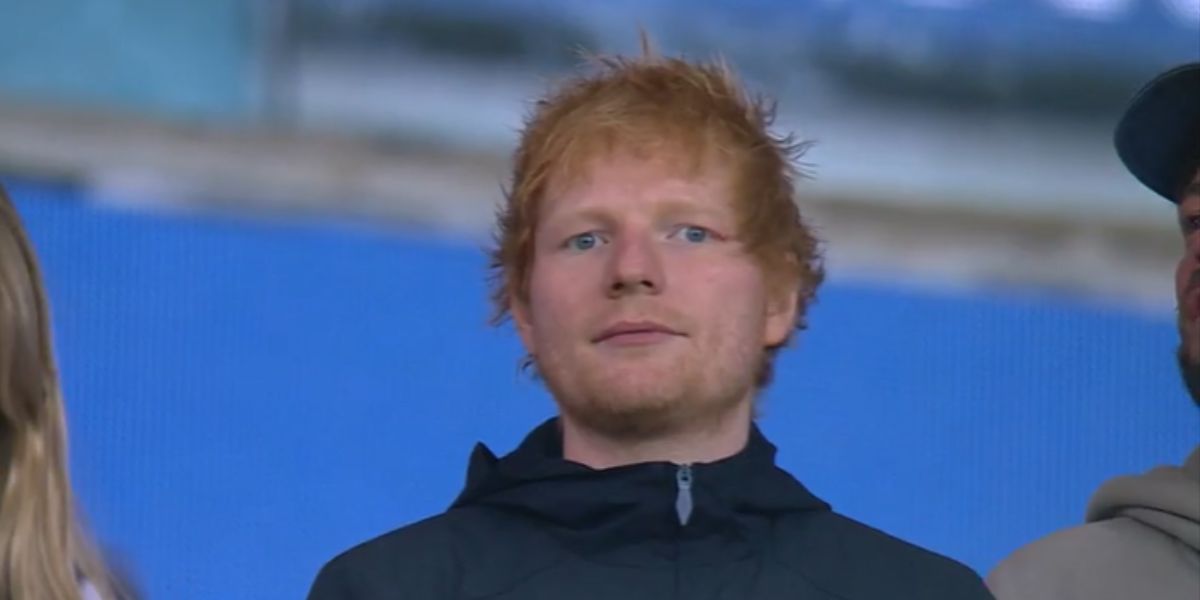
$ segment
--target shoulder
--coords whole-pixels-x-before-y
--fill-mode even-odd
[[[780,538],[777,543],[784,551],[780,557],[815,585],[847,599],[886,597],[891,598],[952,599],[959,600],[992,598],[979,575],[964,564],[907,542],[864,524],[833,512],[787,518],[779,530]]]
[[[407,598],[417,600],[450,598],[503,587],[510,582],[519,580],[560,560],[562,556],[547,538],[549,534],[544,528],[521,519],[477,507],[456,509],[395,530],[358,545],[338,555],[321,569],[310,591],[309,600],[365,600],[393,598],[397,590],[405,590]]]
[[[413,598],[433,598],[450,597],[457,567],[453,554],[453,537],[459,518],[453,513],[445,513],[397,529],[357,545],[341,553],[324,565],[316,577],[309,594],[309,600],[353,599],[358,600],[391,597],[397,589],[410,590],[418,594]]]
[[[1144,593],[1124,587],[1154,581],[1163,587],[1161,597],[1169,597],[1169,590],[1180,585],[1195,590],[1198,575],[1175,543],[1156,531],[1128,518],[1117,518],[1064,529],[1022,547],[1003,560],[987,577],[987,583],[998,599],[1093,599],[1135,597]],[[1174,580],[1191,576],[1192,582]]]

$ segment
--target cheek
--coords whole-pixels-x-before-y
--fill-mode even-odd
[[[738,265],[731,268],[719,269],[697,269],[693,282],[696,287],[688,291],[685,307],[704,302],[704,311],[714,323],[720,323],[722,331],[719,335],[757,336],[765,321],[767,308],[765,282],[755,268]]]
[[[580,321],[585,315],[584,297],[588,284],[584,270],[562,268],[562,265],[548,264],[531,273],[529,293],[531,323],[543,332],[547,330],[572,330],[572,321]]]

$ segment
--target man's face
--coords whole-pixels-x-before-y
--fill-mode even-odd
[[[766,346],[783,343],[794,324],[796,292],[779,292],[770,298],[767,275],[739,240],[738,219],[731,198],[731,174],[721,166],[696,169],[694,174],[680,167],[684,162],[617,152],[591,160],[583,177],[566,185],[552,186],[544,200],[534,238],[534,256],[528,283],[528,303],[514,300],[514,317],[524,343],[564,415],[587,428],[612,437],[636,439],[657,436],[719,419],[741,403],[753,401],[756,377]]]
[[[1194,401],[1200,404],[1200,168],[1189,183],[1178,202],[1178,218],[1184,243],[1183,253],[1178,263],[1175,276],[1178,311],[1178,322],[1181,341],[1178,353],[1181,372],[1186,386]]]

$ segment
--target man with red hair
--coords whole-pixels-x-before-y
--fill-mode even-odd
[[[512,318],[528,353],[526,361],[552,393],[560,414],[535,429],[515,451],[501,458],[479,445],[471,459],[466,487],[447,512],[359,545],[325,565],[312,588],[310,599],[459,598],[647,599],[651,598],[964,600],[990,598],[979,577],[966,567],[839,515],[774,463],[775,448],[754,424],[756,394],[769,383],[773,357],[805,323],[806,310],[824,276],[816,241],[794,202],[795,160],[806,146],[769,133],[773,113],[765,101],[748,97],[725,66],[662,58],[646,51],[641,59],[600,59],[597,70],[573,80],[541,100],[523,131],[493,256],[496,320]]]

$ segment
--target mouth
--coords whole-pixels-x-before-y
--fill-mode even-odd
[[[660,323],[649,321],[621,321],[607,328],[591,340],[593,344],[605,344],[623,346],[636,346],[656,343],[677,337],[684,337],[685,334]]]

